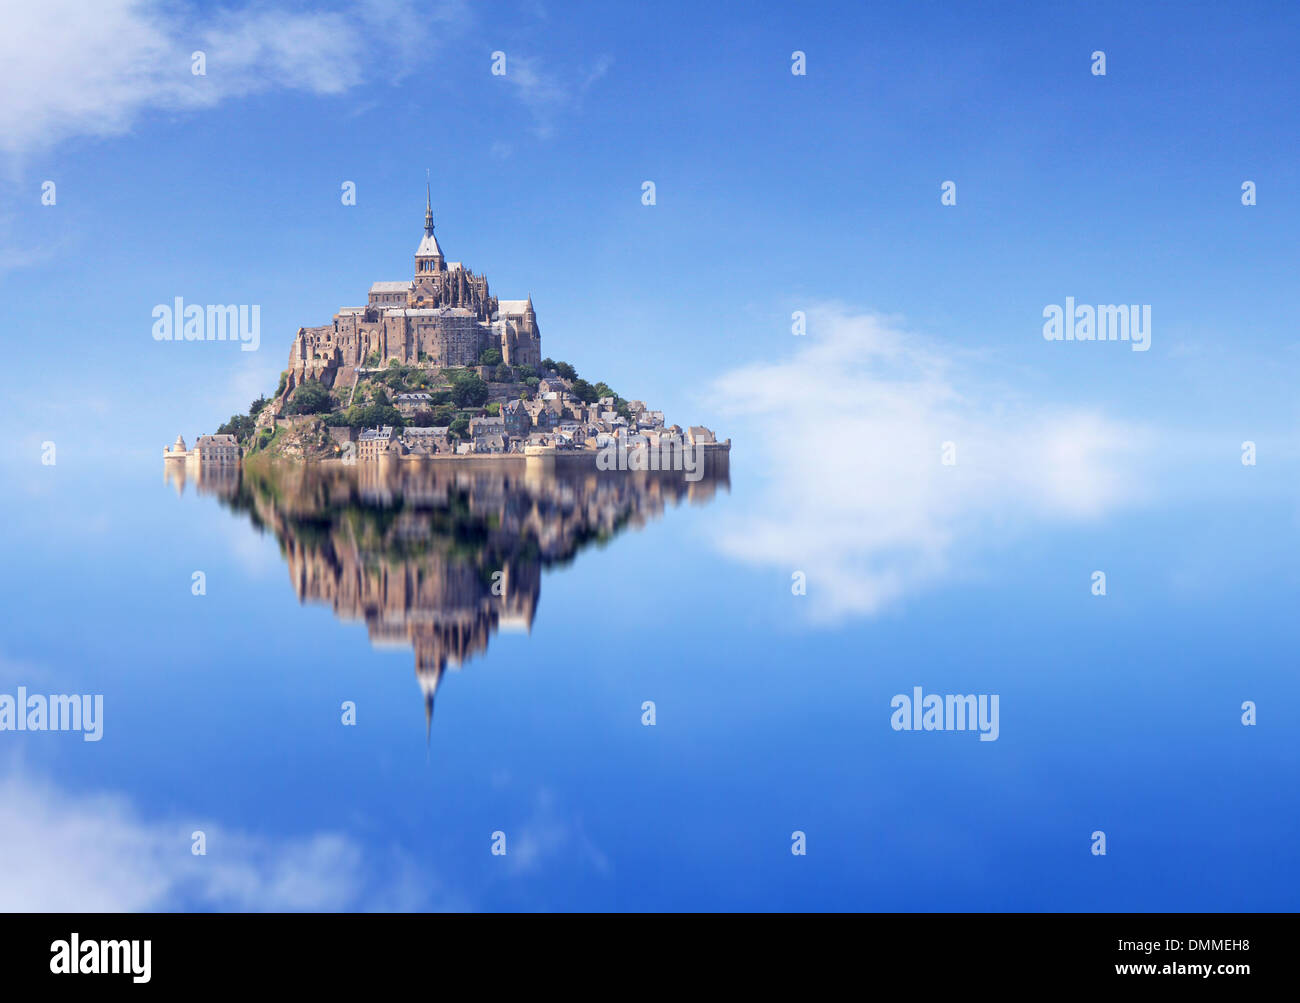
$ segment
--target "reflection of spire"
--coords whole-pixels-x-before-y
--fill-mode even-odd
[[[431,729],[435,697],[439,683],[445,670],[445,664],[441,662],[436,663],[432,668],[422,669],[418,664],[417,655],[417,677],[425,698],[426,740],[427,745],[431,742]]]

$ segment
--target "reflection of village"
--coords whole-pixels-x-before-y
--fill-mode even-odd
[[[596,473],[523,462],[511,467],[489,461],[444,466],[368,464],[241,465],[224,463],[165,463],[165,478],[182,494],[188,483],[275,534],[300,601],[328,602],[340,619],[365,621],[373,645],[413,647],[417,678],[425,698],[426,726],[431,726],[434,698],[447,667],[456,669],[485,649],[496,630],[530,630],[537,610],[542,569],[568,563],[588,544],[605,542],[621,531],[659,518],[668,504],[708,502],[719,487],[730,488],[725,465],[694,482],[674,472]]]

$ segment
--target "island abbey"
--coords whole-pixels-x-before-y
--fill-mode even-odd
[[[341,308],[329,325],[299,329],[291,349],[284,398],[305,380],[316,380],[327,387],[351,387],[359,370],[368,364],[386,368],[391,361],[442,368],[475,365],[484,349],[496,348],[507,365],[538,365],[541,359],[540,335],[532,300],[499,300],[490,294],[487,277],[476,275],[460,262],[446,262],[435,235],[430,196],[427,189],[424,235],[415,252],[413,279],[373,283],[366,306]]]

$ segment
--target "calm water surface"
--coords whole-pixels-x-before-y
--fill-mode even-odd
[[[1295,505],[1231,499],[1166,506],[1096,524],[1009,534],[988,559],[932,581],[872,615],[818,616],[820,580],[810,574],[807,596],[791,595],[792,567],[746,561],[718,543],[760,505],[764,486],[737,454],[729,478],[579,477],[302,471],[166,480],[154,459],[98,468],[67,463],[6,494],[0,692],[103,693],[104,739],[90,744],[74,734],[0,734],[0,904],[7,908],[246,909],[1293,909],[1297,907]],[[926,692],[999,694],[1000,737],[893,731],[891,697],[922,685]],[[1085,584],[1099,553],[1109,572],[1110,594],[1098,601]],[[1257,701],[1259,726],[1240,724],[1242,701]],[[1107,856],[1089,852],[1094,830],[1107,832]],[[793,832],[806,833],[807,855],[791,854]],[[195,832],[204,833],[206,855],[191,853]]]

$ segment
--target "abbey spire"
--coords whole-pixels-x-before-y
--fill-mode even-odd
[[[426,209],[424,225],[424,236],[416,252],[415,259],[415,269],[417,280],[422,274],[442,272],[445,264],[442,252],[434,234],[434,226],[431,205],[431,194],[428,181],[426,179]]]
[[[426,197],[425,232],[425,237],[432,237],[434,228],[431,206],[431,195],[428,178],[426,180]]]

